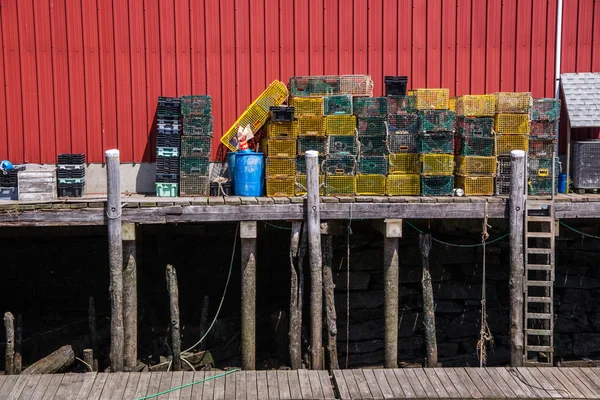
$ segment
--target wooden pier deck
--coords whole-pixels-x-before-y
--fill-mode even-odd
[[[227,400],[246,399],[251,400],[357,399],[565,399],[600,399],[600,368],[497,368],[428,368],[339,370],[330,377],[326,371],[239,371],[226,376],[183,388],[155,398],[163,400]],[[139,399],[219,374],[219,372],[148,372],[144,373],[97,373],[41,375],[0,376],[0,400],[53,399],[104,400]]]

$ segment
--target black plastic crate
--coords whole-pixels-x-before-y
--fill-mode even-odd
[[[85,154],[76,153],[70,154],[72,153],[63,153],[58,155],[58,158],[57,163],[59,164],[76,165],[81,164],[85,164]]]
[[[174,157],[156,156],[156,174],[178,174],[180,170],[180,164],[179,157]]]
[[[288,122],[294,120],[294,107],[284,106],[270,106],[270,115],[271,121],[278,122]]]
[[[226,196],[232,195],[232,186],[230,182],[223,183],[220,185],[222,189],[219,189],[219,184],[215,182],[211,183],[210,184],[210,196],[217,196],[228,195]]]
[[[57,171],[57,178],[61,179],[66,178],[84,178],[85,176],[85,169],[79,168],[78,169],[72,168],[59,168]]]
[[[11,187],[0,187],[0,200],[17,200],[18,198],[18,187],[14,186],[9,186]]]
[[[163,174],[157,173],[155,182],[158,183],[179,183],[179,174]]]
[[[58,184],[58,197],[82,197],[85,185],[83,182],[79,184]]]
[[[157,141],[156,143],[157,147],[180,147],[181,141],[181,137],[179,132],[175,133],[169,133],[159,132],[157,135]]]
[[[0,187],[14,187],[18,185],[18,171],[22,170],[25,168],[23,167],[20,168],[6,171],[0,171]]]
[[[384,80],[385,86],[385,90],[386,96],[405,96],[406,92],[408,77],[406,76],[385,76]]]

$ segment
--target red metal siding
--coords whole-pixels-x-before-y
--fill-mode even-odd
[[[220,136],[259,93],[275,78],[285,82],[293,75],[318,74],[371,74],[375,83],[375,95],[382,95],[384,75],[409,75],[408,87],[448,87],[452,95],[490,93],[500,90],[529,90],[537,97],[554,95],[556,0],[250,0],[98,0],[94,2],[79,0],[0,0],[0,157],[16,162],[53,163],[60,152],[86,152],[90,162],[102,162],[104,149],[119,147],[124,162],[151,161],[155,155],[155,116],[157,97],[209,93],[214,100],[215,136],[213,143],[216,151]],[[596,0],[568,0],[564,2],[561,64],[563,72],[600,71],[600,3]]]

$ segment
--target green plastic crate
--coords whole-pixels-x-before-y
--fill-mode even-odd
[[[353,109],[354,114],[360,117],[382,117],[387,116],[388,112],[388,99],[385,97],[361,97],[354,100]]]
[[[421,176],[421,196],[450,196],[453,194],[454,184],[454,176]]]
[[[207,175],[209,170],[209,166],[210,164],[208,156],[204,156],[200,157],[180,157],[180,174],[188,174]]]
[[[386,175],[388,172],[388,160],[386,156],[362,156],[358,158],[357,170],[358,174],[362,174],[371,175],[371,174]]]
[[[170,157],[179,157],[179,148],[177,147],[157,147],[157,156]]]
[[[85,178],[58,178],[58,184],[80,184],[85,183]]]
[[[212,138],[208,136],[183,136],[181,139],[181,157],[198,156],[209,156],[211,151],[211,146]]]
[[[419,118],[419,131],[422,132],[452,132],[456,130],[456,116],[455,112],[447,110],[423,110],[418,112]]]
[[[454,134],[451,132],[436,132],[434,133],[420,133],[418,139],[418,152],[422,154],[454,154]]]
[[[179,184],[175,183],[157,183],[155,184],[156,190],[156,196],[159,197],[176,197],[178,196],[179,188]]]
[[[352,96],[348,95],[338,95],[334,96],[327,96],[323,98],[324,111],[324,115],[350,115],[353,113],[353,109]]]

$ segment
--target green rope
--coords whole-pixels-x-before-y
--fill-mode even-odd
[[[241,370],[239,368],[235,368],[235,369],[228,371],[224,373],[213,376],[200,380],[193,382],[180,386],[158,393],[135,399],[138,400],[145,400],[157,397],[163,395],[195,385],[201,383],[223,377],[230,374]]]
[[[270,222],[263,221],[266,225],[279,229],[286,230],[290,230],[293,228],[289,227],[279,226],[274,224],[268,223]]]
[[[600,241],[600,237],[598,236],[591,235],[580,231],[568,225],[561,221],[559,223],[568,229],[583,236],[588,237],[595,239],[599,239]]]
[[[445,242],[436,238],[432,237],[432,240],[438,243],[454,247],[469,248],[480,247],[484,245],[482,243],[474,244],[456,244]],[[497,238],[492,240],[486,241],[487,245],[501,240],[504,239],[509,236],[508,232],[507,234],[501,236]],[[414,229],[419,233],[423,234],[424,232],[419,229],[409,222],[405,221],[408,225]]]

